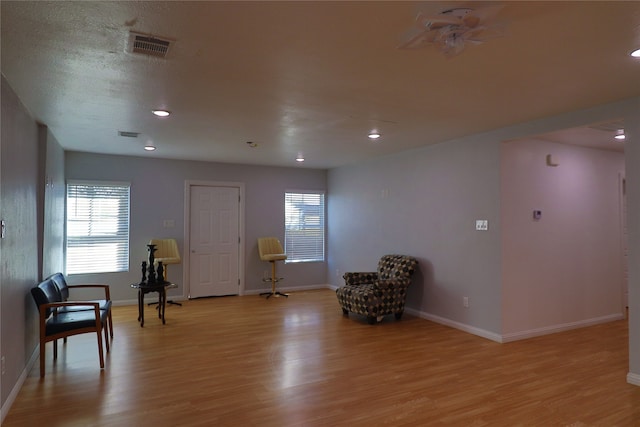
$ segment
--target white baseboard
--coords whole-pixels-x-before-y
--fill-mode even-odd
[[[330,289],[334,291],[339,287],[328,284],[319,284],[317,285],[284,287],[278,286],[277,290],[284,293],[289,292],[303,291],[307,290]],[[127,300],[113,300],[113,306],[126,306],[137,305],[138,303],[137,299],[131,299]],[[269,289],[247,290],[246,289],[242,295],[259,295],[260,293],[269,292]],[[186,301],[189,299],[184,296],[168,296],[168,299],[175,301]]]
[[[633,373],[629,372],[627,375],[627,383],[638,386],[640,386],[640,374]]]
[[[4,422],[5,418],[9,411],[12,405],[15,401],[17,397],[19,392],[24,384],[29,373],[35,364],[38,359],[39,355],[39,343],[35,349],[22,372],[1,408],[0,411],[0,425]]]
[[[329,288],[330,289],[337,289],[327,284],[317,284],[319,285],[297,286],[292,286],[288,287],[280,286],[277,287],[277,291],[284,293],[291,292],[312,290],[325,289]],[[258,295],[261,293],[269,292],[271,289],[262,289],[254,290],[256,289],[249,290],[245,289],[244,295]]]
[[[624,315],[622,313],[618,313],[579,321],[555,325],[518,332],[503,334],[502,337],[503,342],[510,342],[535,337],[585,327],[624,319]]]
[[[499,334],[469,325],[458,322],[425,312],[407,308],[404,310],[409,314],[447,326],[491,340],[498,342],[502,342],[502,338]]]
[[[556,325],[500,335],[496,333],[428,313],[412,309],[405,308],[405,312],[415,316],[470,333],[496,342],[503,343],[526,339],[530,338],[594,325],[624,319],[623,313],[609,315],[580,321]]]

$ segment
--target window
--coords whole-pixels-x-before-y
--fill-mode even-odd
[[[303,262],[324,261],[324,215],[325,209],[323,192],[285,192],[285,251],[287,255],[286,263],[295,262]]]
[[[67,274],[114,272],[128,271],[129,265],[129,213],[130,185],[126,183],[84,182],[68,182],[67,187],[67,215],[66,270]]]

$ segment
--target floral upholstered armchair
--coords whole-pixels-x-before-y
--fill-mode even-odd
[[[397,320],[401,318],[404,310],[407,289],[411,281],[411,277],[418,263],[415,258],[404,255],[385,255],[379,260],[377,272],[348,272],[344,274],[345,286],[336,290],[337,297],[344,314],[348,316],[349,312],[365,315],[369,324],[374,324],[388,314],[394,314]]]

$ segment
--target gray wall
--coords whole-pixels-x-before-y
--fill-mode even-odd
[[[381,254],[400,253],[417,257],[420,264],[408,295],[407,307],[497,333],[501,328],[500,231],[499,227],[500,201],[500,140],[469,140],[451,142],[364,163],[331,170],[329,174],[329,267],[332,285],[342,285],[341,275],[346,271],[374,271]],[[475,219],[489,219],[489,232],[475,232]],[[470,310],[462,306],[463,296],[469,297]]]
[[[131,183],[130,248],[130,271],[126,273],[76,275],[68,277],[71,283],[100,281],[111,284],[111,297],[117,301],[131,301],[136,298],[129,284],[140,280],[140,263],[147,258],[146,245],[151,238],[175,238],[182,253],[184,253],[184,221],[185,181],[240,182],[245,184],[245,266],[245,291],[250,292],[268,288],[262,281],[263,272],[270,267],[260,260],[257,251],[257,238],[263,236],[275,236],[284,239],[284,192],[289,189],[326,190],[326,171],[312,169],[233,165],[229,164],[136,157],[127,157],[74,152],[66,152],[66,179],[125,181]],[[326,263],[295,263],[278,265],[278,274],[286,278],[279,287],[309,287],[326,284]],[[170,276],[181,286],[171,294],[185,297],[181,281],[184,264],[170,266]],[[175,220],[174,228],[163,228],[163,220]]]
[[[41,142],[40,150],[43,166],[43,173],[40,187],[44,192],[44,198],[42,248],[43,257],[42,262],[42,278],[64,270],[64,265],[65,198],[64,159],[64,151],[48,128],[40,125]]]
[[[5,359],[5,373],[2,377],[0,394],[3,406],[16,385],[37,345],[38,339],[37,312],[29,290],[39,281],[38,226],[36,213],[41,206],[38,202],[38,127],[2,76],[1,87],[1,131],[0,200],[1,218],[6,221],[6,237],[0,241],[1,250],[0,267],[0,317],[1,329],[0,353]]]

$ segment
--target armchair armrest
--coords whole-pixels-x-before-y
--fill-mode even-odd
[[[58,308],[69,307],[85,307],[96,312],[96,316],[99,317],[99,303],[95,302],[87,301],[75,301],[71,302],[54,302],[42,304],[39,306],[39,310],[42,320],[45,320],[47,318],[46,313],[47,309],[52,309],[55,316],[56,315]]]
[[[105,298],[106,300],[110,300],[110,285],[104,284],[79,284],[77,285],[68,285],[66,286],[70,289],[75,288],[103,288],[103,289],[105,293]]]
[[[382,289],[392,289],[407,288],[410,284],[410,279],[404,278],[395,278],[393,279],[389,279],[375,280],[374,283],[375,287]]]
[[[377,280],[378,276],[377,272],[346,272],[343,276],[345,281],[345,285],[350,286],[364,284],[370,284]]]

